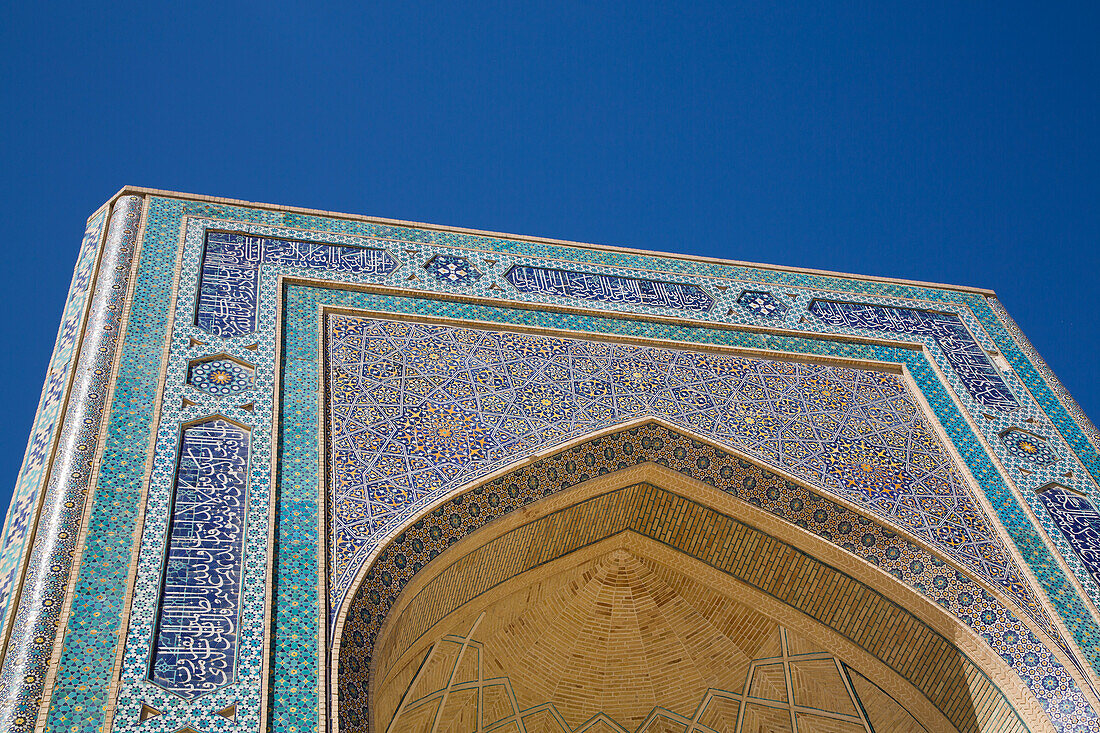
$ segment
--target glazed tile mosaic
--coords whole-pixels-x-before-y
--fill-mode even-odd
[[[1036,693],[1061,730],[1090,731],[1098,718],[1059,660],[1019,618],[979,584],[937,556],[879,523],[727,452],[653,423],[601,437],[568,449],[458,495],[410,526],[379,556],[351,602],[344,634],[348,648],[341,652],[340,712],[350,730],[362,730],[366,720],[366,691],[354,673],[343,675],[343,669],[368,664],[379,629],[399,593],[417,572],[450,545],[500,517],[546,497],[630,466],[651,462],[706,483],[810,531],[889,573],[957,616],[992,647]],[[641,533],[659,532],[666,523],[641,521],[630,527]],[[597,537],[613,535],[622,528],[608,520]],[[797,588],[782,582],[778,584],[788,599],[801,596]],[[738,548],[717,542],[717,549],[738,558]],[[622,512],[599,512],[596,517],[625,516]]]
[[[787,311],[787,307],[779,300],[769,292],[763,291],[746,290],[740,294],[737,300],[739,305],[763,317],[772,318],[780,317]]]
[[[234,680],[246,503],[248,451],[249,437],[247,431],[222,419],[212,419],[183,429],[173,493],[170,526],[149,677],[152,682],[188,700],[230,684]]]
[[[1023,459],[1038,466],[1046,465],[1057,462],[1059,456],[1049,447],[1044,439],[1029,432],[1017,429],[1011,429],[1000,434],[1000,440],[1012,455]]]
[[[438,280],[445,283],[462,284],[473,282],[481,278],[484,275],[465,258],[452,255],[436,255],[425,263],[425,268]]]
[[[1100,580],[1100,513],[1093,504],[1083,497],[1057,484],[1052,484],[1039,493],[1040,499],[1047,508],[1059,529],[1067,538],[1072,546],[1093,576]]]
[[[254,380],[254,369],[248,365],[228,357],[199,360],[191,365],[189,375],[189,384],[202,391],[217,396],[235,395],[251,388]]]
[[[8,633],[0,676],[0,728],[16,731],[259,731],[354,730],[370,711],[334,702],[331,671],[370,660],[370,637],[403,586],[442,548],[492,518],[601,469],[635,464],[642,454],[716,487],[837,548],[858,572],[881,572],[933,603],[976,645],[970,659],[1032,730],[1094,730],[1100,657],[1097,433],[993,297],[980,292],[661,256],[207,200],[132,189],[115,199],[89,222],[0,551],[0,591]],[[786,473],[760,472],[753,487],[721,484],[723,465],[744,475],[745,459],[659,424],[628,438],[593,444],[590,433],[652,416]],[[576,474],[546,457],[575,450]],[[393,543],[415,535],[424,545],[412,555]],[[498,489],[467,491],[480,479],[505,482]],[[535,487],[493,475],[539,477]]]
[[[697,286],[679,283],[525,266],[513,266],[504,276],[519,292],[534,293],[610,303],[624,303],[639,304],[686,311],[708,311],[714,303],[713,298]]]
[[[1019,404],[988,357],[958,318],[952,315],[914,309],[892,308],[866,304],[815,300],[808,309],[817,317],[834,326],[852,327],[911,335],[927,333],[938,343],[953,371],[957,374],[972,397],[981,405],[1004,411],[1011,411],[1018,408]]]
[[[374,535],[391,528],[413,509],[544,447],[630,419],[654,415],[729,445],[868,508],[959,559],[974,572],[1012,593],[1022,607],[1039,616],[1039,605],[897,375],[848,369],[508,333],[430,326],[336,315],[331,318],[328,342],[332,466],[331,522],[332,608],[338,609]]]
[[[299,241],[277,240],[223,233],[212,233],[208,236],[202,264],[199,297],[195,320],[196,326],[217,336],[228,337],[252,333],[256,328],[256,302],[259,274],[258,269],[261,264],[281,264],[339,272],[388,274],[396,268],[396,263],[384,250],[372,248],[352,248]]]
[[[90,297],[91,301],[61,430],[59,446],[51,468],[38,524],[46,530],[37,532],[26,569],[19,606],[12,625],[0,678],[0,729],[24,728],[33,721],[39,706],[63,604],[57,601],[65,595],[92,476],[93,459],[99,446],[105,402],[105,391],[118,343],[120,323],[142,207],[140,198],[128,196],[120,198],[110,215],[105,242]]]
[[[7,629],[10,612],[9,604],[27,539],[34,521],[33,510],[39,486],[48,467],[47,460],[59,422],[63,394],[70,366],[77,356],[76,348],[85,316],[85,305],[95,272],[96,259],[106,219],[106,211],[102,211],[89,220],[80,248],[61,323],[29,442],[0,540],[0,604],[3,632]]]

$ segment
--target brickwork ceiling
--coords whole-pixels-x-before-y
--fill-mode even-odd
[[[475,536],[425,569],[427,578],[400,600],[377,640],[370,686],[372,730],[384,731],[494,730],[575,732],[607,728],[607,733],[794,731],[865,731],[879,719],[892,730],[1027,730],[1005,697],[952,643],[881,594],[767,534],[674,493],[644,482],[595,496],[523,524],[480,542]],[[349,691],[367,687],[354,645],[341,653],[341,688]],[[789,614],[784,620],[764,613],[769,603]],[[907,641],[903,655],[896,641],[900,630]],[[699,527],[706,527],[707,543],[697,543]],[[874,701],[873,712],[867,711],[862,695]],[[354,710],[353,694],[343,699]]]
[[[419,648],[402,670],[394,670],[378,696],[378,727],[392,731],[471,733],[476,730],[574,731],[607,729],[621,733],[666,731],[735,733],[760,730],[868,732],[868,721],[891,721],[890,731],[927,731],[896,701],[828,651],[759,612],[663,564],[619,547],[514,591],[481,611],[470,625],[463,615],[421,655]],[[855,678],[875,705],[869,713],[855,690]]]

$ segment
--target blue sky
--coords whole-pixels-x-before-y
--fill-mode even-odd
[[[0,503],[5,505],[22,457],[85,219],[124,184],[614,245],[993,288],[1090,417],[1099,418],[1096,276],[1100,270],[1099,9],[1091,4],[893,3],[478,3],[296,6],[248,2],[68,6],[63,3],[8,3],[0,13],[0,195],[7,267],[0,270],[0,340],[10,358],[0,360]]]

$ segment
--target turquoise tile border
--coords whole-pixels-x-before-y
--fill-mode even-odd
[[[21,565],[28,551],[27,543],[36,518],[32,516],[44,481],[55,439],[61,423],[61,410],[77,355],[76,351],[86,318],[86,306],[92,285],[108,212],[105,207],[88,221],[77,257],[73,276],[62,313],[61,323],[47,370],[45,383],[32,426],[31,435],[15,485],[0,541],[0,637],[5,639],[14,610],[10,603]]]
[[[66,400],[56,452],[43,491],[31,547],[0,677],[0,730],[23,731],[33,728],[49,671],[49,663],[60,631],[59,623],[80,532],[93,471],[93,460],[99,449],[107,386],[114,366],[121,319],[139,226],[142,199],[127,195],[114,202],[85,317],[79,354],[72,369],[73,377]]]
[[[401,297],[293,285],[286,288],[285,303],[286,323],[284,349],[288,356],[283,375],[285,408],[280,418],[284,438],[280,451],[280,464],[295,469],[278,477],[281,492],[299,494],[306,479],[322,470],[316,453],[318,376],[317,351],[320,306],[324,306],[604,334],[645,337],[660,340],[905,364],[974,477],[980,482],[1029,565],[1047,570],[1039,576],[1044,589],[1067,618],[1066,622],[1094,670],[1100,663],[1100,629],[1061,571],[972,432],[923,352],[908,348],[846,343],[820,339],[689,328],[667,324],[645,324],[644,333],[638,323],[601,316],[569,315]],[[292,658],[280,650],[290,648],[289,640],[318,633],[309,620],[323,612],[316,600],[280,584],[279,596],[308,608],[298,621],[275,624],[273,643],[275,668],[291,663],[302,665],[300,654]],[[319,672],[319,659],[314,670],[294,678],[286,690],[274,684],[269,705],[292,696],[292,691]],[[295,585],[306,575],[320,581],[314,561],[296,563]],[[309,719],[300,719],[274,731],[307,730]],[[307,704],[301,697],[296,706]],[[307,542],[305,534],[295,538]],[[278,512],[285,512],[281,501]]]
[[[653,270],[684,278],[711,277],[856,294],[856,298],[903,298],[938,302],[960,312],[977,337],[998,348],[1092,476],[1100,481],[1100,456],[981,295],[932,288],[576,248],[213,204],[150,196],[146,229],[103,458],[103,470],[88,524],[95,536],[85,547],[47,721],[47,730],[96,731],[105,721],[108,689],[126,594],[126,584],[138,516],[136,506],[144,490],[145,460],[152,436],[158,374],[150,365],[160,364],[168,340],[167,315],[183,215],[217,219],[232,229],[237,222],[275,227],[297,227],[338,235],[382,237],[417,247],[484,249],[525,259],[552,258],[599,267]],[[1003,524],[1053,602],[1094,670],[1100,668],[1098,625],[993,464],[925,358],[910,349],[632,321],[608,316],[580,315],[501,308],[294,286],[287,290],[288,315],[316,320],[314,297],[349,307],[525,323],[549,328],[644,336],[652,338],[906,363],[974,476],[982,483]],[[304,585],[315,590],[318,570],[312,549],[318,542],[316,523],[316,397],[302,385],[316,384],[317,332],[312,324],[288,321],[284,381],[284,424],[280,426],[283,466],[278,477],[280,494],[276,517],[273,614],[275,631],[268,703],[280,705],[270,722],[273,729],[297,733],[317,726],[317,648],[299,639],[316,639],[317,597],[303,605],[298,592]],[[300,632],[296,656],[283,644],[290,629]],[[182,293],[178,326],[186,323],[191,293]],[[445,292],[440,284],[400,282],[403,286]],[[289,428],[303,414],[314,427]],[[411,269],[402,264],[395,278],[405,278]]]

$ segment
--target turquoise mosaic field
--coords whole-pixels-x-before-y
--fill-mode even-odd
[[[141,729],[171,733],[186,725],[202,731],[258,730],[263,719],[273,731],[317,731],[328,692],[319,688],[328,632],[327,588],[318,559],[324,556],[319,479],[326,472],[317,440],[324,422],[318,401],[323,373],[323,307],[535,329],[572,336],[587,334],[776,354],[857,360],[904,366],[973,479],[1058,618],[1052,624],[1043,610],[1031,622],[1048,627],[1059,657],[1078,661],[1080,669],[1035,676],[1019,670],[1058,726],[1070,731],[1096,717],[1075,681],[1100,671],[1100,629],[1089,606],[1100,598],[1094,578],[1034,493],[1054,480],[1095,499],[1100,467],[1092,430],[996,304],[981,294],[579,248],[154,197],[146,201],[145,230],[93,503],[86,521],[92,534],[84,548],[47,720],[47,730],[94,733],[112,716],[114,730],[138,725],[143,703],[159,711]],[[242,588],[235,629],[236,676],[191,703],[148,680],[182,427],[218,414],[250,429],[246,531],[239,560]],[[328,270],[299,260],[255,259],[254,332],[245,325],[223,338],[196,324],[206,231],[327,243],[327,252],[364,246],[386,250],[394,268]],[[843,328],[812,317],[814,299],[844,300],[896,309],[935,308],[962,323],[980,349],[1009,368],[988,372],[1002,381],[1020,407],[1002,412],[983,405],[939,340],[921,335]],[[515,289],[507,273],[518,267],[590,272],[585,289]],[[225,390],[193,383],[196,366],[223,357],[251,369],[249,382]],[[1027,430],[1050,455],[1036,463],[1001,439],[1009,430]],[[999,649],[1005,644],[962,607],[938,596],[937,600]],[[706,311],[677,311],[674,306],[690,286],[714,301]],[[126,639],[117,710],[107,710],[120,637]],[[140,543],[132,600],[126,591],[136,541]],[[624,282],[625,275],[662,284],[657,291]],[[1028,626],[1016,618],[1017,634],[1027,639]],[[264,657],[264,637],[270,631],[270,656]],[[218,714],[236,704],[234,719]],[[278,470],[271,485],[272,451]]]

